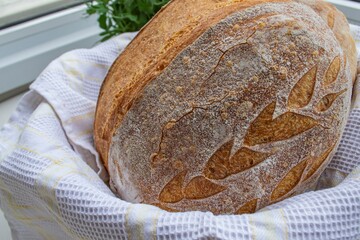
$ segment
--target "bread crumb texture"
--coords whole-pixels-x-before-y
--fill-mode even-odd
[[[95,143],[109,171],[113,188],[122,199],[130,202],[152,204],[169,211],[210,211],[216,214],[236,214],[251,213],[270,204],[302,192],[315,182],[330,160],[336,148],[349,112],[353,80],[351,42],[347,27],[338,28],[345,21],[339,12],[323,1],[279,1],[251,0],[235,1],[185,0],[173,1],[156,16],[139,34],[115,62],[109,72],[101,91],[97,109],[95,127]],[[350,46],[342,46],[341,38]]]

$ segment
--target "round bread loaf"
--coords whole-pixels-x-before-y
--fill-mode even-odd
[[[236,214],[253,212],[265,206],[302,192],[312,187],[330,160],[337,146],[349,113],[353,83],[356,70],[356,49],[345,17],[331,5],[322,1],[307,0],[173,0],[154,17],[119,56],[109,71],[101,89],[97,107],[94,133],[96,146],[110,174],[110,186],[123,199],[130,202],[152,204],[170,211],[210,211],[216,214]]]

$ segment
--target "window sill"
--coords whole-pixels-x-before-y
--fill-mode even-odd
[[[12,96],[22,91],[31,83],[52,60],[64,53],[73,49],[92,47],[100,39],[99,34],[101,30],[98,26],[96,16],[85,17],[86,6],[84,4],[61,11],[32,20],[23,23],[15,26],[0,30],[0,50],[1,54],[0,61],[0,101],[4,99]]]
[[[18,0],[14,1],[0,1],[0,7],[2,11],[0,18],[0,29],[8,25],[12,25],[12,23],[18,23],[24,21],[24,20],[33,18],[40,15],[44,15],[44,13],[50,13],[55,11],[59,9],[64,9],[68,7],[80,4],[84,0],[73,0],[72,2],[68,1],[60,0],[34,0],[30,1],[26,0]]]

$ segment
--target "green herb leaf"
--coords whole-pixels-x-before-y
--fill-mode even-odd
[[[160,10],[162,6],[169,2],[169,0],[95,0],[87,3],[87,9],[86,14],[91,15],[95,14],[99,15],[98,19],[99,25],[104,31],[100,34],[103,38],[100,41],[104,41],[112,37],[125,32],[138,31],[142,27]]]

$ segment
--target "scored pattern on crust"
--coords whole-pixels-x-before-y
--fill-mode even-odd
[[[245,214],[254,213],[256,211],[258,199],[255,199],[251,200],[243,205],[237,210],[236,210],[234,214]]]
[[[166,203],[175,203],[180,201],[185,198],[192,200],[208,198],[225,190],[227,188],[211,181],[208,179],[220,180],[249,169],[257,165],[265,160],[273,154],[267,153],[257,152],[245,147],[240,148],[232,157],[230,157],[234,142],[233,138],[221,146],[210,158],[206,164],[203,172],[204,176],[196,176],[183,189],[183,185],[187,171],[183,171],[177,175],[164,187],[159,196],[160,201]],[[244,144],[250,146],[278,141],[285,140],[300,134],[318,125],[316,120],[307,116],[291,112],[287,112],[274,119],[273,116],[276,106],[276,102],[272,102],[263,109],[258,116],[251,124],[247,133],[244,139]],[[272,202],[277,201],[294,190],[301,180],[308,163],[312,164],[306,174],[303,181],[309,179],[320,167],[325,161],[336,145],[329,147],[321,156],[314,158],[309,158],[302,161],[290,170],[282,180],[278,184],[272,192],[270,197]],[[306,73],[295,85],[290,93],[288,101],[288,106],[292,108],[304,108],[310,103],[315,86],[316,80],[317,67],[315,66]],[[347,88],[337,93],[332,93],[325,96],[316,104],[315,109],[319,112],[327,111],[338,97],[347,91]],[[328,69],[326,74],[325,87],[337,79],[340,69],[338,69],[340,65],[339,56],[333,60]],[[256,211],[258,199],[253,199],[240,207],[234,214],[252,213]]]
[[[304,179],[304,181],[305,181],[315,174],[315,173],[321,166],[323,164],[330,154],[334,149],[336,144],[334,144],[334,145],[327,149],[324,153],[319,156],[314,158],[311,158],[307,161],[311,163],[310,169],[308,171]]]
[[[327,69],[323,83],[326,86],[328,86],[335,82],[339,74],[341,65],[341,60],[340,56],[336,56],[331,63],[328,69]]]
[[[235,153],[231,157],[231,153],[234,143],[234,139],[225,143],[210,157],[205,166],[203,172],[204,176],[195,176],[184,188],[183,186],[187,171],[182,171],[171,180],[167,184],[162,190],[159,196],[160,201],[166,203],[177,203],[185,198],[194,200],[208,198],[223,191],[227,188],[209,180],[209,179],[216,180],[224,179],[230,176],[252,168],[270,157],[272,153],[255,152],[247,147],[242,147]],[[264,144],[289,139],[306,131],[318,125],[318,121],[308,116],[291,112],[287,112],[273,119],[273,115],[276,107],[275,101],[265,107],[250,125],[247,133],[244,139],[244,144],[248,146],[254,146],[260,144]],[[335,145],[326,150],[321,156],[314,158],[310,158],[303,160],[290,170],[278,184],[272,192],[270,197],[272,202],[277,201],[295,189],[301,181],[303,174],[309,162],[311,165],[304,178],[304,181],[311,177],[324,162],[335,147]],[[288,106],[292,108],[303,108],[309,105],[315,88],[317,71],[316,65],[308,71],[294,86],[289,95],[288,102]],[[338,97],[347,91],[347,88],[337,93],[326,94],[315,106],[315,110],[319,112],[327,111]],[[337,63],[339,56],[333,60],[328,69],[326,75],[332,81],[326,81],[325,86],[332,83],[333,79],[337,79],[340,63]],[[234,214],[251,213],[256,211],[258,199],[254,199],[241,206]]]
[[[210,179],[217,179],[215,180],[223,179],[230,175],[229,172],[228,167],[229,163],[228,163],[232,147],[233,147],[233,140],[231,140],[220,147],[211,157],[208,161],[203,172],[206,177]]]
[[[227,188],[225,187],[214,183],[202,176],[197,176],[191,180],[184,190],[184,194],[187,199],[200,199],[207,198],[223,191]]]
[[[180,201],[185,198],[188,199],[200,199],[207,198],[225,190],[226,187],[217,184],[209,180],[202,176],[197,176],[190,180],[186,187],[183,187],[184,181],[188,170],[185,170],[176,175],[172,180],[170,180],[162,190],[159,196],[159,201],[167,203],[175,203]]]
[[[163,202],[169,203],[173,203],[181,201],[184,197],[183,190],[183,185],[187,172],[186,170],[181,172],[177,175],[171,180],[167,184],[162,190],[159,196],[159,200]]]
[[[271,195],[271,201],[275,201],[288,193],[296,187],[296,186],[300,181],[303,173],[307,165],[307,161],[305,160],[304,160],[291,169],[286,175],[280,182],[273,191]]]
[[[323,97],[315,107],[316,111],[321,112],[323,112],[329,109],[337,98],[341,95],[347,91],[347,89],[345,89],[337,93],[332,93],[327,95]]]
[[[244,142],[246,145],[251,146],[279,141],[285,140],[291,138],[304,132],[319,124],[316,120],[310,117],[291,112],[287,112],[274,119],[272,118],[276,105],[276,101],[267,106],[251,124],[249,128],[248,132],[245,137]]]
[[[223,179],[231,175],[239,173],[255,166],[263,161],[272,154],[267,153],[257,152],[250,149],[244,147],[240,149],[230,158],[231,150],[233,146],[233,139],[219,148],[211,157],[207,163],[205,167],[203,172],[206,177],[210,179],[217,179],[215,180]]]
[[[328,14],[327,18],[328,24],[328,25],[332,30],[334,27],[335,17],[335,13],[332,9]]]
[[[310,103],[315,88],[317,69],[317,65],[310,70],[302,77],[300,79],[296,84],[292,90],[291,90],[288,101],[288,106],[291,108],[302,108],[306,106]]]

